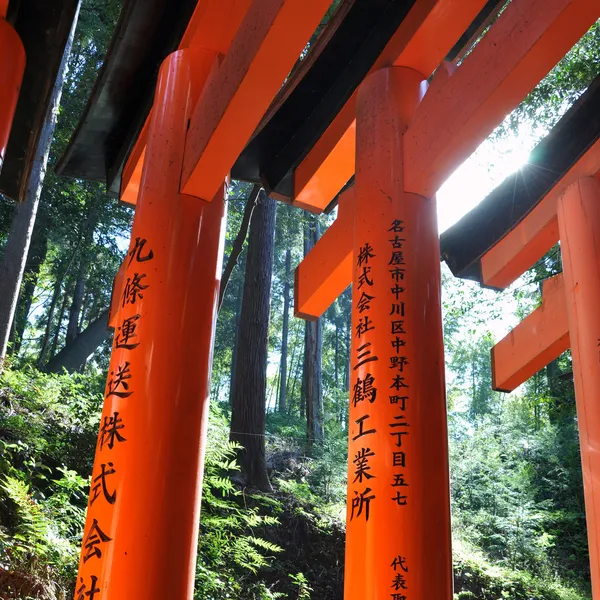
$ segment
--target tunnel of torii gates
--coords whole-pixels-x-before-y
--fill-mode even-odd
[[[502,11],[504,3],[480,0],[342,1],[302,62],[297,61],[330,6],[330,0],[197,0],[175,8],[157,0],[127,0],[87,109],[59,166],[61,174],[103,180],[136,210],[129,249],[114,285],[110,319],[115,334],[96,451],[75,599],[192,598],[207,424],[210,373],[226,219],[225,198],[229,177],[262,183],[271,196],[316,213],[339,206],[337,219],[295,270],[295,315],[305,319],[317,319],[349,284],[353,285],[345,596],[346,600],[451,600],[452,580],[447,427],[440,297],[440,248],[434,195],[441,185],[600,17],[600,2],[589,0],[514,0]],[[485,201],[441,237],[442,255],[455,274],[501,290],[514,281],[560,240],[564,272],[544,283],[542,304],[492,350],[495,389],[511,391],[567,348],[572,347],[594,598],[600,599],[600,577],[596,511],[600,511],[600,407],[597,401],[600,378],[599,246],[600,242],[600,82],[595,81],[533,152],[528,165],[497,188]],[[7,93],[1,98],[0,147],[3,160],[26,54],[8,20],[0,20],[0,82]],[[0,0],[2,17],[11,3]]]

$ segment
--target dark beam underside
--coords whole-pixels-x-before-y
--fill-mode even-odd
[[[58,164],[57,171],[60,175],[105,182],[110,193],[117,195],[119,191],[122,168],[139,134],[151,107],[159,68],[164,59],[178,47],[198,0],[125,0],[105,61],[100,71],[89,101],[67,149]]]
[[[11,0],[8,8],[7,19],[13,26],[19,35],[24,46],[26,55],[26,67],[7,148],[5,161],[0,174],[0,192],[6,196],[18,201],[22,201],[26,189],[33,158],[42,128],[47,108],[79,0]]]
[[[481,257],[497,243],[537,206],[544,197],[579,159],[600,138],[600,75],[567,112],[550,132],[532,151],[527,164],[518,171],[508,177],[477,206],[452,227],[441,235],[441,255],[455,276],[482,282],[481,271]]]

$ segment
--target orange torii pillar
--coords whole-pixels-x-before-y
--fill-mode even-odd
[[[115,286],[116,293],[120,293],[112,355],[99,434],[79,570],[75,593],[75,600],[175,599],[191,599],[193,595],[204,449],[207,428],[209,377],[224,237],[225,207],[223,187],[210,204],[179,193],[184,144],[190,110],[192,55],[188,49],[170,54],[161,68],[149,129],[145,160],[129,250],[126,257],[121,287]]]
[[[24,72],[26,59],[23,45],[18,35],[12,26],[5,20],[6,14],[7,2],[0,2],[0,88],[1,92],[0,97],[0,172],[4,161],[5,154]]]
[[[440,297],[440,261],[435,200],[404,192],[403,136],[426,88],[422,75],[408,68],[392,67],[370,74],[359,87],[357,103],[357,136],[353,267],[352,330],[345,589],[345,600],[451,600],[452,586],[449,481],[444,366]]]
[[[493,389],[510,392],[570,347],[572,351],[574,379],[579,430],[593,597],[600,600],[600,550],[598,546],[598,520],[600,516],[600,407],[597,401],[600,388],[600,312],[597,307],[600,289],[600,183],[596,177],[583,177],[577,180],[569,173],[529,215],[482,259],[484,282],[495,281],[506,284],[532,265],[543,247],[547,247],[560,238],[563,266],[563,273],[545,281],[542,292],[542,304],[518,325],[492,349]],[[597,163],[586,159],[573,167],[573,172],[583,172]]]
[[[600,559],[598,530],[600,514],[600,406],[598,401],[600,392],[600,312],[598,304],[600,297],[600,182],[594,178],[583,178],[569,186],[558,201],[558,221],[563,263],[563,273],[566,296],[566,311],[569,325],[581,451],[593,597],[600,598]]]

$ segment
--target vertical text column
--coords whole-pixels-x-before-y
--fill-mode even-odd
[[[600,507],[600,406],[598,401],[600,390],[600,312],[598,304],[600,296],[600,182],[594,178],[583,178],[568,188],[558,202],[558,218],[563,264],[563,274],[567,299],[567,313],[570,333],[580,441],[593,597],[600,598],[600,555],[598,547],[598,534]]]
[[[452,593],[449,488],[444,368],[440,300],[440,264],[435,201],[403,192],[403,135],[426,87],[421,74],[407,68],[388,68],[370,75],[359,88],[357,110],[356,211],[355,215],[350,404],[349,457],[345,600],[450,600]]]

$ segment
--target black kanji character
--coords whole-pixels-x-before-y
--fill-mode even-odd
[[[126,427],[125,426],[118,412],[114,412],[112,416],[108,416],[104,417],[103,424],[100,433],[100,450],[102,450],[105,443],[112,451],[115,442],[123,442],[128,441],[118,432]]]
[[[361,315],[365,310],[369,310],[371,308],[370,303],[375,297],[362,292],[361,296],[358,301],[356,306]]]
[[[399,233],[403,232],[405,228],[403,227],[404,223],[402,220],[396,219],[392,222],[392,225],[388,231],[390,232]]]
[[[351,439],[355,441],[361,437],[367,435],[376,433],[376,429],[372,429],[365,431],[364,428],[364,422],[371,417],[367,414],[354,421],[359,427],[359,433]]]
[[[407,357],[403,356],[397,357],[399,356],[391,356],[390,359],[390,369],[397,368],[400,372],[404,372],[404,367],[408,365]]]
[[[393,265],[395,266],[400,265],[404,265],[406,264],[403,256],[403,251],[399,250],[397,251],[393,251],[389,261],[388,265]]]
[[[405,316],[405,304],[404,302],[400,302],[398,303],[394,303],[391,305],[391,309],[390,316],[396,314],[403,317]]]
[[[116,502],[116,490],[111,493],[108,490],[106,479],[109,475],[114,475],[116,471],[112,462],[105,463],[101,464],[101,473],[93,479],[93,485],[91,489],[91,494],[90,505],[93,505],[97,498],[102,494],[107,502],[112,505]]]
[[[355,496],[352,500],[351,507],[351,522],[356,515],[357,519],[364,511],[365,515],[365,521],[369,521],[370,507],[370,502],[375,499],[375,495],[368,495],[372,490],[368,487],[362,492],[355,491]]]
[[[141,314],[136,314],[123,320],[121,326],[117,327],[117,333],[115,341],[115,347],[131,350],[139,346],[139,343],[130,343],[130,340],[137,337],[136,331],[137,327],[137,321],[141,318]]]
[[[394,379],[390,387],[391,388],[398,390],[401,388],[407,388],[410,386],[409,385],[405,383],[405,377],[398,374],[396,375],[395,375]]]
[[[390,566],[396,571],[397,571],[398,566],[403,572],[408,572],[408,568],[406,565],[406,558],[399,555],[399,556],[395,557]]]
[[[364,247],[360,247],[359,250],[357,262],[359,267],[368,264],[370,258],[377,256],[372,253],[373,248],[367,241]]]
[[[92,575],[90,576],[91,582],[89,591],[86,584],[81,576],[80,579],[81,586],[77,589],[76,594],[76,600],[85,600],[86,596],[90,600],[94,600],[97,593],[100,593],[100,588],[96,587],[97,582],[99,577]]]
[[[91,558],[93,557],[102,558],[102,552],[99,545],[113,540],[100,529],[97,519],[93,519],[92,525],[86,537],[83,542],[85,553],[83,557],[83,562],[86,563]]]
[[[405,457],[405,452],[401,451],[396,451],[394,452],[393,453],[393,466],[397,466],[404,467],[406,466],[405,462],[406,456]]]
[[[389,273],[391,274],[393,280],[397,282],[403,280],[404,280],[405,270],[398,267],[396,267],[392,269],[389,269]]]
[[[409,435],[409,432],[405,431],[393,431],[395,432],[390,432],[390,436],[395,436],[396,438],[396,447],[402,447],[402,436]]]
[[[405,487],[403,486],[408,487],[408,485],[405,481],[404,476],[404,474],[394,474],[394,480],[392,484],[391,483],[392,487],[401,487],[399,486]]]
[[[408,398],[408,396],[400,396],[394,395],[396,396],[389,396],[390,404],[399,404],[400,406],[400,410],[404,411],[405,409],[405,405],[406,401]]]
[[[355,476],[353,482],[359,481],[359,483],[363,483],[363,478],[368,479],[376,477],[370,473],[371,468],[368,463],[368,459],[376,454],[369,448],[361,448],[356,454],[352,462],[356,465]]]
[[[356,349],[358,353],[357,358],[359,361],[353,368],[353,370],[357,370],[361,366],[369,362],[378,361],[378,356],[371,356],[371,350],[367,349],[371,346],[371,342],[367,342]]]
[[[405,238],[401,238],[397,235],[393,237],[395,238],[388,241],[392,244],[392,248],[397,249],[401,249],[403,245],[403,242],[405,242]]]
[[[407,501],[408,497],[407,496],[403,496],[398,490],[395,495],[397,496],[390,498],[394,501],[400,506],[404,506],[407,505]]]
[[[134,247],[129,251],[128,255],[130,258],[128,265],[129,266],[135,258],[136,262],[145,262],[150,260],[154,257],[152,249],[144,256],[142,256],[142,253],[147,240],[136,236]]]
[[[391,587],[397,590],[403,589],[406,590],[407,588],[405,577],[401,573],[397,573],[395,576]]]
[[[400,348],[406,346],[406,340],[398,337],[395,338],[395,339],[391,341],[391,343],[392,347],[396,350],[396,354],[398,354],[400,350]]]
[[[373,286],[373,280],[369,278],[369,274],[371,270],[370,266],[366,267],[362,266],[363,272],[359,275],[358,280],[358,289],[360,290],[365,284],[369,286]]]
[[[367,316],[360,318],[355,328],[356,330],[356,337],[359,338],[365,333],[375,329],[372,322],[367,315]]]
[[[391,321],[391,333],[394,334],[405,334],[407,333],[405,329],[404,328],[404,320],[397,320],[395,321]]]
[[[142,285],[141,280],[147,276],[144,274],[134,273],[133,278],[128,277],[124,287],[122,298],[122,307],[124,307],[128,304],[133,304],[139,299],[137,298],[143,299],[143,295],[141,292],[149,287],[149,285]]]
[[[392,288],[390,288],[391,291],[394,295],[396,300],[398,300],[400,294],[405,292],[405,288],[402,287],[397,284]]]
[[[133,392],[129,390],[129,385],[127,381],[132,377],[130,370],[130,362],[126,361],[123,365],[119,365],[115,374],[114,370],[110,372],[111,377],[107,384],[108,390],[107,397],[113,395],[122,398],[129,397]],[[120,391],[119,388],[123,388]]]
[[[375,378],[370,373],[366,373],[364,380],[357,376],[357,380],[353,388],[353,396],[352,400],[355,407],[360,402],[367,400],[372,404],[376,398],[377,390],[374,386]]]

